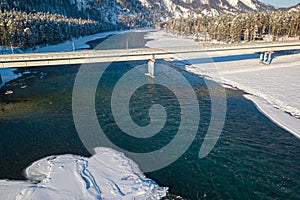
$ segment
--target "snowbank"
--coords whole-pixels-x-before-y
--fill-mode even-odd
[[[10,81],[18,78],[19,77],[23,75],[19,73],[15,73],[16,69],[12,68],[7,68],[9,69],[0,69],[0,76],[1,74],[0,81],[0,88],[4,85]]]
[[[150,32],[152,33],[148,33],[145,37],[145,39],[151,39],[151,41],[148,41],[146,45],[147,46],[153,48],[174,47],[179,46],[192,46],[197,45],[195,42],[190,39],[182,38],[184,37],[179,38],[168,34],[163,32]]]
[[[246,98],[254,102],[260,111],[264,113],[274,122],[283,128],[294,134],[294,135],[300,139],[300,133],[299,135],[300,126],[299,119],[296,118],[290,115],[283,115],[281,110],[277,109],[273,109],[275,108],[265,100],[259,97],[251,95],[244,95]]]
[[[298,137],[300,137],[300,87],[300,54],[280,56],[274,58],[271,66],[264,66],[259,64],[259,55],[252,54],[244,55],[235,55],[231,52],[221,52],[216,53],[207,53],[197,54],[193,53],[181,55],[177,55],[178,58],[185,59],[189,61],[192,65],[187,65],[186,69],[193,73],[209,77],[218,82],[227,84],[240,89],[254,96],[250,98],[260,109],[267,116],[279,125]],[[147,38],[155,40],[146,44],[150,47],[159,48],[173,46],[182,46],[197,45],[196,42],[182,38],[175,38],[162,32],[155,32],[147,35]]]
[[[108,148],[97,148],[94,156],[87,158],[79,156],[69,155],[53,156],[39,160],[26,169],[25,174],[29,181],[14,181],[4,180],[0,181],[0,196],[4,199],[27,199],[63,199],[61,200],[70,199],[123,199],[127,200],[138,199],[160,199],[166,195],[168,188],[160,187],[153,181],[145,177],[136,164],[121,153]]]

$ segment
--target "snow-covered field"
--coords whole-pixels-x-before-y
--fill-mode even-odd
[[[281,56],[275,57],[270,66],[259,65],[259,55],[250,54],[248,55],[235,55],[230,52],[218,53],[195,53],[180,55],[176,55],[180,59],[187,59],[192,65],[186,67],[187,70],[193,73],[206,76],[218,82],[227,84],[240,89],[252,95],[247,97],[254,102],[261,111],[272,120],[279,125],[300,138],[300,64],[300,54]],[[154,32],[147,35],[147,38],[154,40],[147,43],[148,47],[162,48],[172,46],[180,46],[199,45],[191,40],[183,38],[176,38],[163,32]]]
[[[145,177],[136,164],[131,160],[124,156],[124,154],[107,148],[96,148],[96,154],[89,158],[71,155],[53,156],[42,159],[34,163],[24,171],[28,181],[14,181],[0,180],[0,193],[1,199],[16,199],[20,200],[25,199],[37,200],[44,199],[66,200],[67,199],[107,199],[116,200],[114,199],[130,200],[134,199],[141,200],[148,199],[152,200],[156,199],[160,199],[166,195],[168,188],[164,187],[160,187],[153,181]]]

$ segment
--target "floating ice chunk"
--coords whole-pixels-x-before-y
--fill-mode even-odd
[[[7,90],[6,92],[5,90],[5,95],[9,95],[14,93],[13,92],[12,90]]]

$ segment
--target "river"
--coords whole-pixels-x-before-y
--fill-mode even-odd
[[[221,135],[216,145],[207,157],[201,159],[197,156],[210,122],[211,112],[211,102],[206,81],[197,75],[186,72],[180,63],[158,60],[157,64],[166,65],[182,74],[191,85],[195,92],[199,104],[200,116],[199,126],[194,140],[186,152],[174,162],[166,167],[146,174],[146,176],[154,180],[161,186],[168,186],[171,193],[190,199],[300,199],[300,140],[276,125],[261,113],[257,109],[252,102],[243,97],[243,92],[238,90],[226,89],[227,101],[227,108],[225,124]],[[24,179],[23,170],[33,162],[44,157],[52,155],[71,154],[87,156],[91,155],[83,144],[74,124],[72,112],[72,98],[74,82],[80,65],[71,65],[67,66],[38,67],[18,69],[24,72],[23,76],[9,83],[4,89],[9,89],[15,92],[10,95],[0,94],[0,179]],[[99,123],[103,130],[114,143],[125,150],[135,152],[147,152],[157,150],[168,144],[176,135],[181,114],[176,97],[171,91],[156,84],[149,84],[139,88],[130,101],[130,110],[133,120],[138,124],[143,126],[149,123],[148,111],[153,102],[163,105],[166,109],[168,119],[160,133],[148,139],[138,139],[124,135],[115,122],[110,106],[113,89],[120,78],[127,72],[139,65],[146,65],[147,61],[135,62],[114,62],[107,68],[100,81],[96,91],[95,108]],[[146,42],[143,38],[145,33],[129,33],[120,37],[113,45],[121,44],[123,48],[134,48],[144,46]],[[95,47],[98,41],[94,41],[91,46]],[[19,88],[26,84],[27,88]],[[141,167],[144,163],[138,163]]]

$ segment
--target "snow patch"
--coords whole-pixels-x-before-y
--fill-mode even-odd
[[[0,88],[4,86],[7,83],[12,80],[19,78],[19,77],[23,75],[20,73],[15,73],[16,69],[14,68],[8,68],[4,69],[0,69]]]
[[[283,128],[294,134],[294,135],[300,139],[300,119],[295,118],[292,116],[287,114],[283,115],[281,110],[277,109],[272,105],[270,104],[265,100],[261,98],[251,95],[244,95],[245,97],[255,103],[258,109],[262,112],[270,119],[277,124]]]
[[[148,7],[146,8],[151,8],[151,7],[150,3],[146,0],[139,0],[143,6]]]
[[[145,37],[145,39],[152,39],[146,43],[146,46],[153,48],[174,47],[179,46],[192,46],[196,44],[192,41],[192,40],[184,38],[178,38],[163,32],[149,32]]]
[[[246,5],[254,10],[257,10],[257,7],[255,3],[251,0],[241,0],[241,2],[242,2]]]
[[[237,7],[239,0],[227,0],[228,3],[234,7]]]
[[[236,8],[238,8],[238,3],[241,2],[247,6],[253,9],[254,10],[258,9],[257,8],[257,7],[253,2],[252,0],[227,0],[229,4]]]

